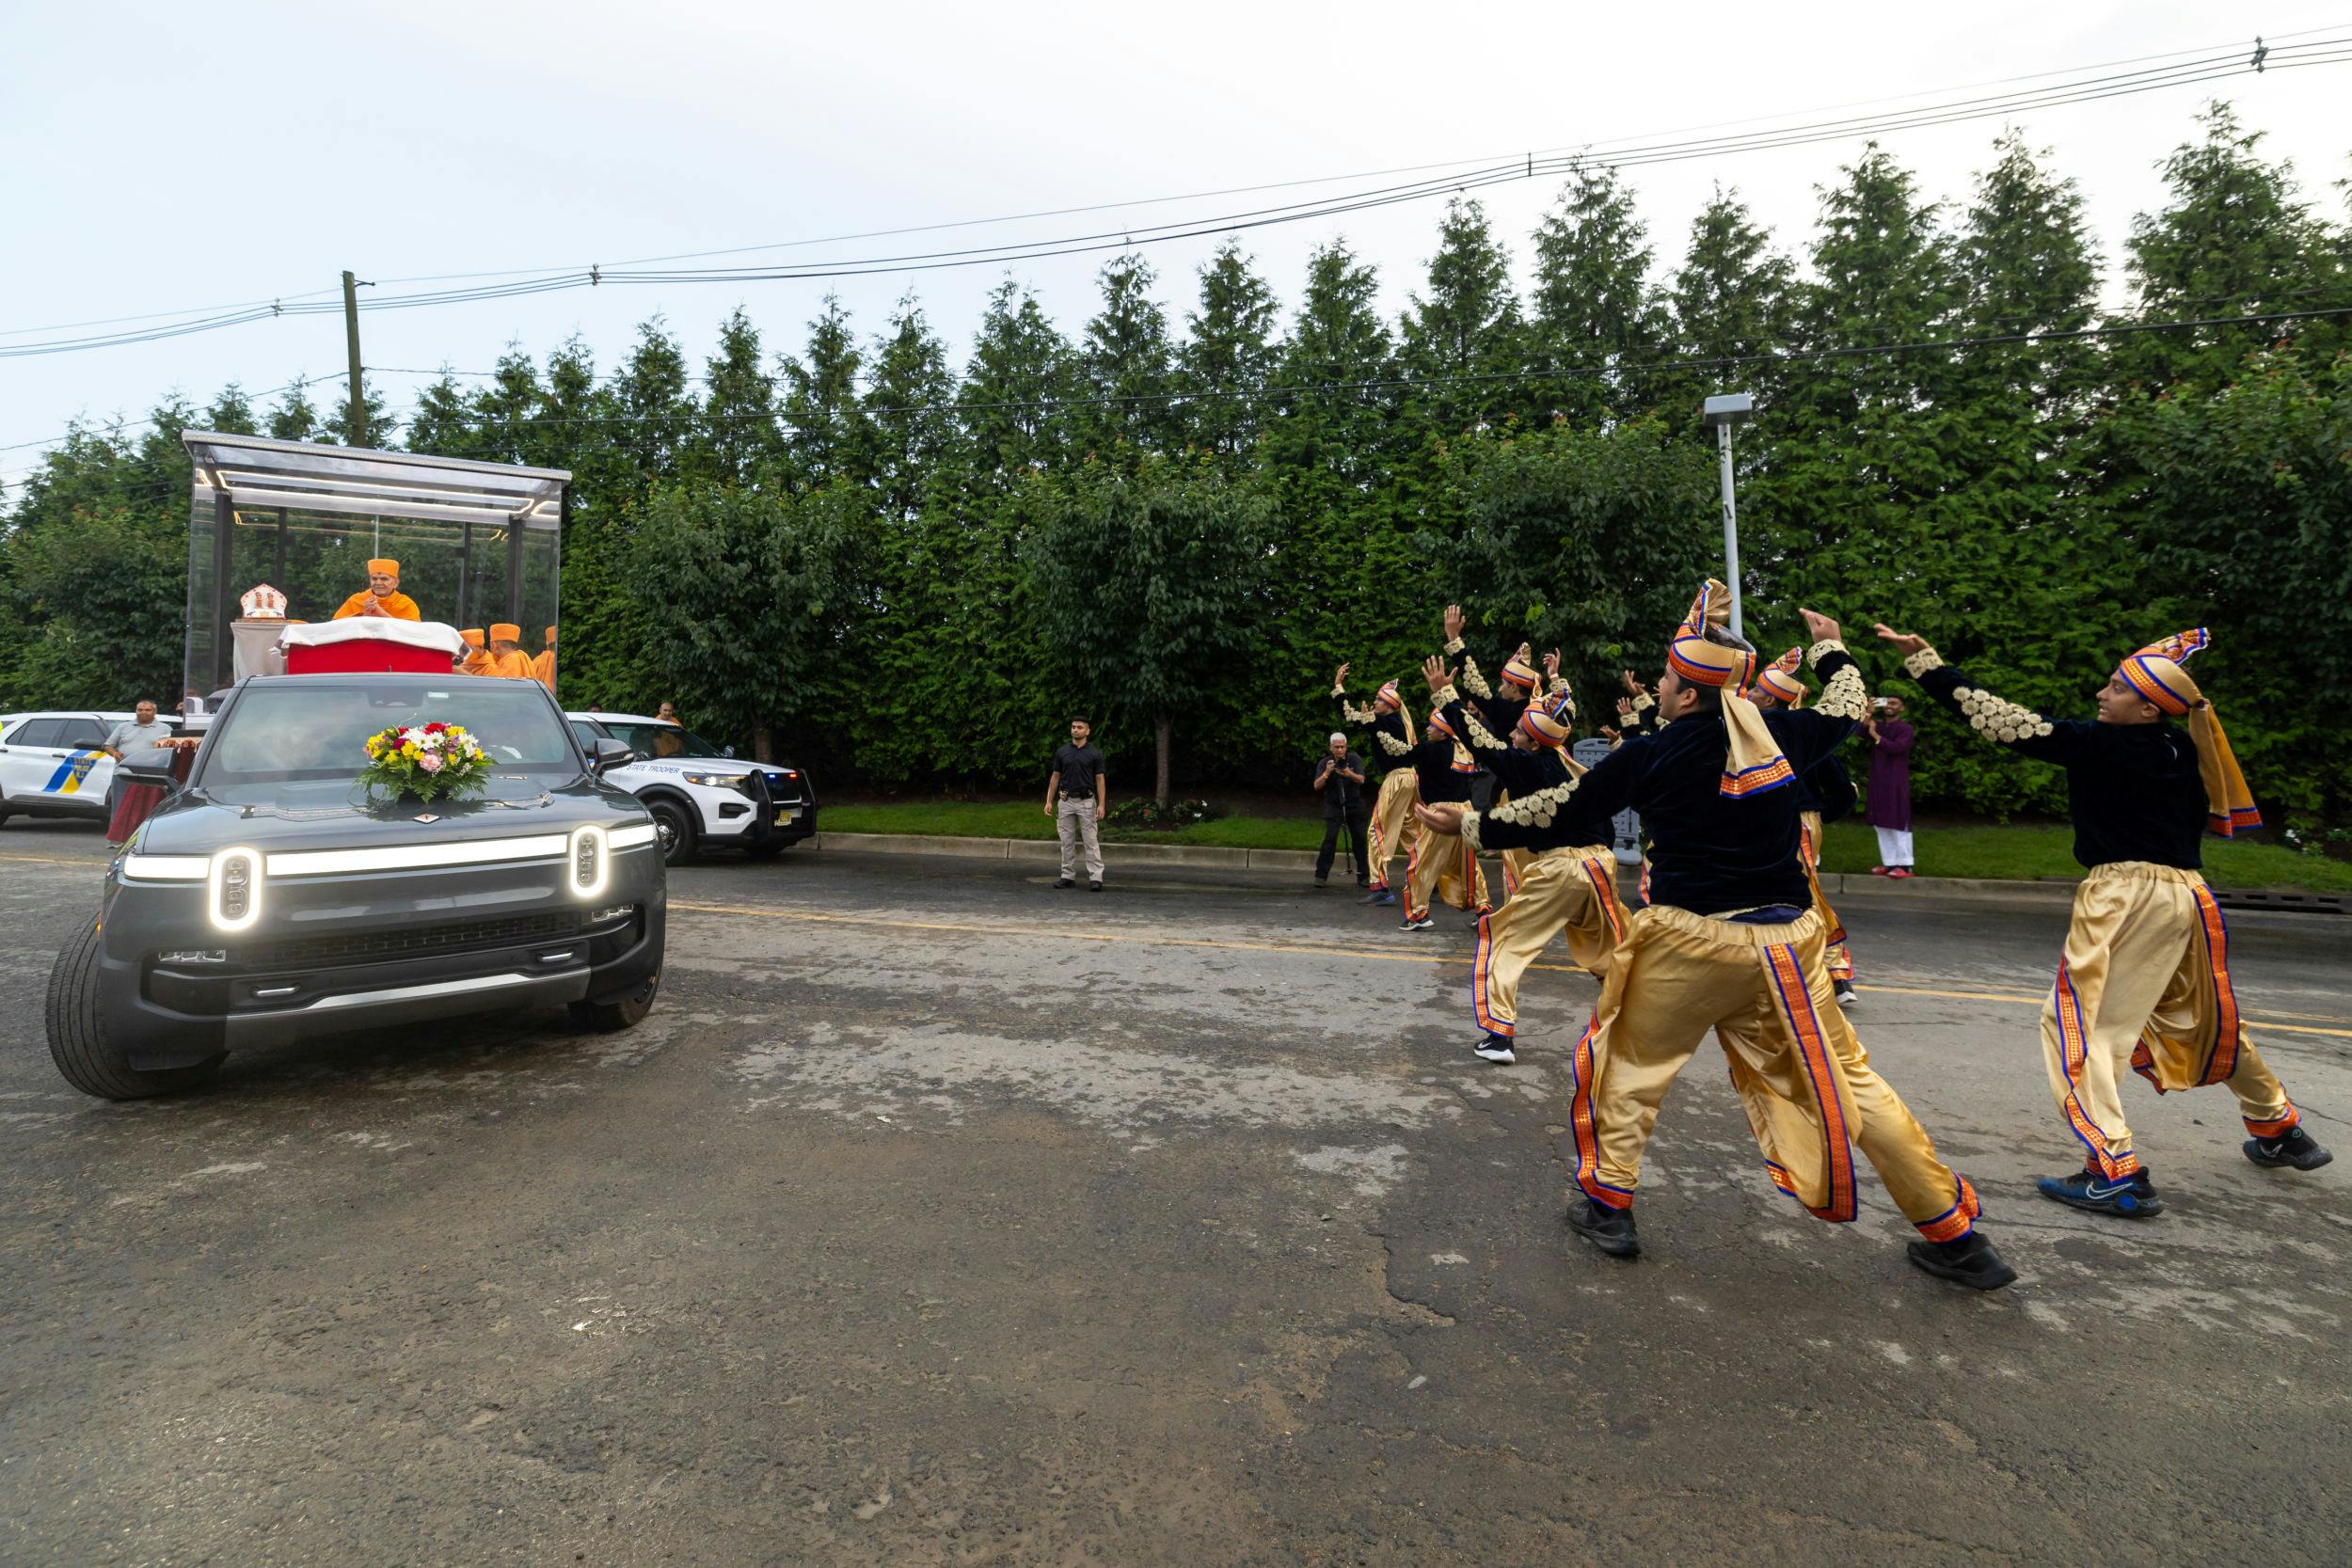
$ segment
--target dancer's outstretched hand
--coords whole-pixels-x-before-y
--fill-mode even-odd
[[[1896,631],[1883,623],[1874,624],[1874,629],[1879,637],[1892,645],[1899,653],[1907,657],[1928,649],[1931,644],[1924,637]]]
[[[1449,802],[1433,805],[1416,801],[1413,808],[1416,818],[1429,831],[1446,836],[1458,836],[1461,831],[1461,823],[1465,807],[1460,803]]]
[[[1464,613],[1458,604],[1450,604],[1445,608],[1443,619],[1446,640],[1450,642],[1461,638],[1466,623]]]
[[[1636,699],[1646,694],[1646,687],[1630,669],[1622,672],[1622,682],[1629,696]]]
[[[1351,668],[1351,663],[1343,662],[1339,666],[1335,674],[1334,683],[1335,688],[1343,687],[1347,675]]]
[[[1562,654],[1556,647],[1544,656],[1543,664],[1546,673],[1553,678],[1558,676]]]
[[[1620,732],[1613,727],[1606,725],[1601,725],[1597,728],[1599,736],[1613,744],[1620,740],[1621,736]]]
[[[1808,609],[1801,609],[1800,613],[1806,626],[1810,642],[1817,643],[1826,641],[1841,641],[1840,626],[1835,619]]]
[[[1454,673],[1448,670],[1442,657],[1435,655],[1426,657],[1422,664],[1422,673],[1433,696],[1453,683]]]

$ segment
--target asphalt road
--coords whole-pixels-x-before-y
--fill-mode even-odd
[[[1858,1224],[1821,1226],[1772,1191],[1710,1047],[1670,1100],[1644,1175],[1642,1261],[1605,1260],[1563,1235],[1562,1060],[1595,987],[1561,970],[1530,976],[1517,1069],[1470,1059],[1464,922],[1411,937],[1343,894],[1168,872],[1068,894],[1016,863],[795,852],[770,865],[716,863],[679,873],[662,1001],[633,1034],[583,1037],[552,1014],[310,1042],[235,1058],[203,1095],[120,1107],[82,1099],[53,1073],[39,1015],[51,954],[95,885],[96,832],[19,821],[0,833],[0,1561],[44,1563],[1327,1563],[2341,1561],[2346,1550],[2352,1158],[2308,1178],[2253,1168],[2222,1090],[2130,1102],[2170,1212],[2133,1227],[2051,1207],[2029,1180],[2074,1163],[2043,1085],[2034,1018],[2063,929],[2063,910],[1933,907],[1894,889],[1846,909],[1867,986],[1856,1020],[1882,1068],[1987,1201],[1987,1227],[2026,1277],[1993,1297],[1940,1285],[1902,1262],[1902,1221],[1868,1180]],[[2352,1101],[2352,933],[2312,916],[2238,920],[2237,977],[2258,1037],[2323,1140],[2342,1148]]]

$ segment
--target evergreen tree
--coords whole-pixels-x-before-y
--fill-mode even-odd
[[[1058,463],[1069,446],[1070,415],[1063,403],[1072,393],[1074,372],[1073,350],[1038,305],[1034,293],[1009,278],[992,293],[966,372],[961,400],[964,426],[974,449],[977,472],[1000,488],[1011,487],[1033,471]]]
[[[946,471],[959,455],[960,435],[952,408],[958,390],[945,342],[931,328],[916,298],[911,293],[899,300],[890,320],[890,331],[874,341],[871,352],[872,370],[865,398],[866,419],[872,436],[872,480],[879,488],[883,516],[902,525],[914,519],[928,494],[936,494],[954,477]]]
[[[1652,256],[1645,227],[1634,212],[1633,194],[1606,165],[1582,168],[1534,234],[1535,272],[1528,336],[1534,363],[1553,374],[1525,384],[1519,403],[1538,422],[1560,417],[1578,426],[1595,425],[1610,416],[1638,412],[1657,389],[1645,377],[1626,378],[1616,367],[1654,361],[1662,352],[1668,324],[1661,294],[1649,279]]]
[[[1183,420],[1170,397],[1177,385],[1165,309],[1150,293],[1157,274],[1139,254],[1113,258],[1097,276],[1104,295],[1101,309],[1086,326],[1076,363],[1082,393],[1072,420],[1081,450],[1107,461],[1123,446],[1133,453],[1171,450],[1178,442]]]
[[[638,496],[681,476],[681,465],[696,433],[697,407],[687,387],[687,369],[680,346],[659,315],[640,325],[637,342],[620,373],[600,393],[592,413],[611,434],[613,463],[608,481],[628,496]]]
[[[697,478],[723,483],[744,485],[764,473],[782,457],[785,442],[777,422],[775,386],[764,368],[759,334],[739,306],[721,325],[718,352],[707,360],[699,435],[689,467]]]
[[[2182,144],[2162,166],[2170,199],[2160,213],[2135,217],[2128,245],[2128,271],[2140,318],[2178,320],[2271,315],[2328,303],[2331,240],[2296,191],[2290,164],[2265,160],[2259,152],[2263,133],[2244,131],[2229,104],[2216,102],[2200,118],[2203,141]],[[2249,325],[2128,336],[2118,342],[2115,353],[2120,380],[2155,389],[2181,380],[2210,388],[2233,380],[2244,356],[2281,338],[2303,337],[2323,349],[2348,341],[2344,326],[2257,321]]]
[[[256,416],[249,400],[237,383],[231,382],[215,398],[203,416],[203,428],[222,434],[258,435],[260,431]]]
[[[850,318],[834,295],[827,293],[819,316],[809,323],[809,338],[804,358],[784,357],[779,366],[787,389],[783,403],[787,451],[796,486],[814,489],[842,478],[861,482],[868,476],[872,461],[870,437],[857,389],[862,359]]]
[[[320,439],[318,412],[308,397],[308,382],[298,377],[279,397],[266,420],[266,434],[273,439],[295,441],[311,441]]]
[[[1193,445],[1227,459],[1240,458],[1253,447],[1267,417],[1263,399],[1278,356],[1272,338],[1278,315],[1276,296],[1235,241],[1228,240],[1200,269],[1200,301],[1189,319],[1189,337],[1177,353],[1179,386],[1188,395],[1182,407],[1186,435]]]
[[[1399,357],[1406,375],[1421,385],[1411,388],[1413,405],[1438,431],[1448,432],[1507,416],[1522,396],[1518,374],[1525,369],[1526,329],[1509,275],[1509,257],[1492,233],[1481,204],[1459,197],[1449,203],[1424,291],[1414,293],[1401,323]]]
[[[1787,349],[1792,332],[1796,288],[1794,263],[1776,250],[1737,194],[1717,185],[1712,198],[1692,223],[1687,251],[1673,278],[1669,293],[1675,357],[1724,363],[1698,364],[1657,377],[1652,393],[1663,416],[1686,428],[1694,427],[1704,397],[1733,388],[1748,390],[1770,415],[1784,382],[1769,357]]]

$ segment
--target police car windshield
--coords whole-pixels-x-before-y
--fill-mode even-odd
[[[694,733],[680,726],[666,723],[614,721],[603,721],[612,736],[627,744],[640,760],[663,760],[674,757],[694,757],[714,758],[723,756],[723,750]]]
[[[323,678],[283,677],[257,681],[246,688],[208,736],[199,782],[208,788],[354,778],[367,764],[364,741],[388,727],[438,721],[461,725],[485,747],[499,772],[572,776],[580,770],[571,737],[535,684],[436,680],[389,681],[379,677],[347,683]]]

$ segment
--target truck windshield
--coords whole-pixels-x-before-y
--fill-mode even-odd
[[[276,677],[248,685],[215,726],[204,750],[200,783],[209,788],[255,784],[353,778],[367,763],[364,742],[388,727],[438,721],[461,725],[480,742],[501,772],[572,776],[581,770],[571,738],[555,711],[535,685],[419,678],[412,682],[373,677],[346,682],[327,677]]]

